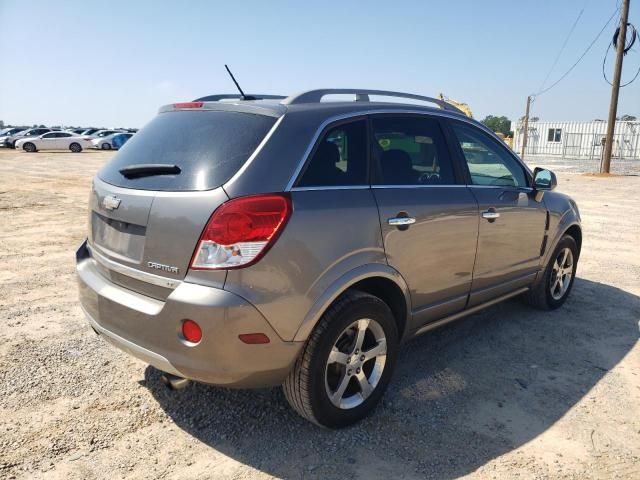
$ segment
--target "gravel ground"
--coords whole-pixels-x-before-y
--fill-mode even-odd
[[[566,173],[594,173],[600,171],[601,159],[580,159],[570,158],[550,157],[530,156],[527,159],[530,164],[537,165],[543,165],[557,173],[563,172]],[[614,174],[623,175],[640,175],[640,158],[636,159],[626,159],[612,158],[611,163],[610,172]]]
[[[95,478],[361,478],[365,479],[402,478],[640,478],[640,355],[638,323],[640,316],[640,176],[596,178],[559,171],[560,189],[575,196],[584,218],[584,246],[573,294],[560,311],[540,313],[512,300],[410,342],[403,351],[394,380],[376,413],[358,425],[342,431],[319,430],[290,411],[279,388],[243,392],[196,384],[177,392],[168,391],[159,380],[159,372],[109,346],[89,329],[78,306],[74,274],[74,251],[84,237],[87,224],[86,200],[92,175],[113,154],[100,152],[28,154],[0,149],[0,467],[0,478],[90,479]]]

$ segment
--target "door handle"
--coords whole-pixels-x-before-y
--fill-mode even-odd
[[[482,218],[486,219],[490,222],[492,222],[496,219],[500,217],[500,213],[495,210],[495,208],[490,208],[487,210],[482,212]]]
[[[414,224],[416,221],[416,219],[412,217],[396,217],[388,219],[388,224],[392,226],[400,227],[403,226],[408,226]]]

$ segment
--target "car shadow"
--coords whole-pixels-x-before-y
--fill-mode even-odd
[[[355,426],[336,431],[319,428],[300,418],[290,409],[280,389],[235,390],[197,384],[180,391],[170,391],[160,382],[160,372],[149,366],[146,371],[144,383],[165,411],[180,428],[217,450],[238,461],[272,475],[284,478],[344,478],[350,476],[369,478],[455,478],[473,471],[495,458],[520,446],[542,433],[569,411],[599,380],[621,360],[637,341],[640,298],[615,287],[578,278],[570,298],[561,309],[549,312],[535,310],[515,300],[498,305],[413,340],[403,348],[393,380],[381,404],[371,416]]]

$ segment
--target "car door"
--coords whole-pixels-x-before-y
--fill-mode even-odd
[[[372,188],[378,205],[384,246],[389,264],[403,276],[410,290],[412,305],[412,329],[464,309],[471,286],[478,231],[478,207],[474,197],[464,183],[460,169],[455,166],[438,118],[423,115],[373,115],[370,120],[370,134],[374,176],[372,180]]]
[[[73,135],[67,132],[59,132],[57,135],[56,143],[55,144],[55,148],[60,149],[68,149],[71,142],[70,143],[70,139]]]
[[[58,138],[57,139],[58,132],[50,132],[42,135],[39,140],[39,144],[38,148],[44,150],[57,148],[57,144]]]
[[[530,174],[520,161],[502,142],[470,123],[451,120],[449,123],[458,148],[458,154],[464,161],[469,189],[477,200],[480,212],[478,244],[469,307],[478,304],[530,284],[534,280],[539,267],[541,251],[547,220],[547,211],[543,202],[536,199]]]

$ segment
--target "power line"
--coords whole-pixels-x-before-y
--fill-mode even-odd
[[[582,54],[577,60],[561,77],[548,87],[532,95],[535,97],[539,96],[547,92],[553,88],[558,84],[571,73],[571,71],[575,68],[591,49],[596,42],[608,26],[611,21],[619,11],[617,7],[616,9],[607,21],[594,39]]]
[[[552,65],[539,88],[539,91],[543,89],[548,79],[555,67],[566,46],[578,23],[581,17],[584,12],[585,8],[583,7],[580,11],[562,45]]]
[[[634,25],[630,23],[627,23],[627,27],[631,29],[631,38],[629,43],[625,43],[623,51],[623,56],[630,51],[636,52],[636,50],[632,48],[637,38],[638,32]],[[613,40],[608,46],[602,64],[602,71],[604,80],[610,85],[613,86],[611,82],[607,77],[605,70],[605,66],[609,51],[612,45],[617,46],[618,37],[620,28],[618,27],[614,35]],[[634,76],[627,82],[623,84],[620,84],[620,88],[628,86],[636,80],[640,74],[640,65]],[[626,38],[621,40],[625,42]]]

